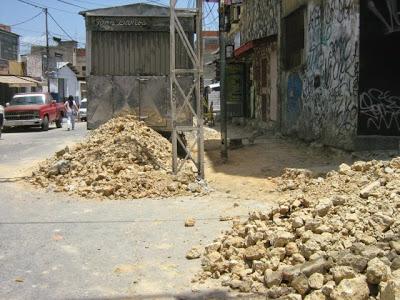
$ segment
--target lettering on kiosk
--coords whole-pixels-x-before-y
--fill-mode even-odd
[[[95,21],[97,26],[140,26],[146,26],[147,24],[144,20],[134,19],[120,19],[118,20],[97,20]]]

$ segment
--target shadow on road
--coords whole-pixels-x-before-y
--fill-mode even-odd
[[[41,127],[12,127],[10,128],[4,128],[2,132],[7,134],[8,133],[17,133],[34,132],[45,132],[43,131],[42,131]],[[62,128],[58,128],[51,126],[53,127],[49,127],[49,131],[56,130],[56,129],[60,129]]]
[[[204,300],[240,299],[265,299],[265,296],[257,295],[251,294],[253,295],[240,295],[234,296],[224,291],[216,290],[212,290],[205,292],[201,292],[194,294],[195,293],[188,294],[190,293],[176,294],[156,294],[142,295],[122,297],[112,297],[78,298],[69,298],[69,300],[84,300],[82,299],[89,300],[131,300],[164,299],[189,300]]]

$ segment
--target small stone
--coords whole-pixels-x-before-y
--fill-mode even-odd
[[[274,286],[278,286],[281,284],[282,280],[282,272],[280,271],[274,271],[270,269],[267,269],[264,274],[264,281],[267,287],[270,288]]]
[[[274,239],[272,243],[274,246],[275,247],[285,247],[287,243],[288,243],[294,240],[294,235],[289,232],[285,231],[277,231]]]
[[[299,294],[304,295],[308,292],[309,288],[308,281],[307,277],[303,274],[299,274],[301,275],[297,276],[292,280],[291,285]]]
[[[336,286],[334,281],[328,281],[322,288],[321,290],[325,296],[329,298],[335,287]]]
[[[336,195],[331,198],[332,202],[333,205],[335,206],[339,206],[345,204],[346,200],[347,199],[343,196]]]
[[[384,289],[381,291],[380,300],[400,300],[400,276],[397,276],[397,273],[396,274],[393,278],[388,281]],[[400,271],[399,273],[398,275],[400,275]]]
[[[196,220],[193,218],[187,218],[185,221],[185,227],[191,227],[195,226]]]
[[[309,294],[305,296],[304,300],[325,300],[326,298],[326,297],[323,293],[323,292],[319,290],[316,290],[314,291]]]
[[[364,187],[360,192],[360,197],[366,199],[368,198],[373,191],[379,187],[380,187],[381,184],[379,180],[377,180],[373,182]]]
[[[355,272],[351,267],[347,266],[338,266],[330,269],[331,274],[332,274],[336,284],[338,284],[344,279],[349,279],[357,277]]]
[[[286,255],[291,256],[294,254],[299,252],[299,250],[296,243],[294,242],[290,242],[286,245],[285,250],[286,248]]]
[[[199,184],[195,182],[192,182],[188,184],[187,188],[190,192],[195,193],[199,193],[201,192],[201,188],[200,184]]]
[[[399,270],[400,268],[400,257],[397,257],[393,259],[391,263],[391,267],[392,271]]]
[[[265,247],[261,244],[256,245],[252,246],[251,246],[245,249],[244,255],[246,259],[251,260],[259,260],[262,258],[266,256],[266,251]]]
[[[189,259],[195,259],[200,258],[201,254],[200,247],[194,247],[188,251],[186,255],[186,258]]]
[[[331,200],[329,199],[322,199],[319,203],[315,208],[315,212],[318,216],[323,217],[326,215],[332,206],[333,205]]]
[[[292,227],[295,228],[299,228],[303,226],[304,224],[304,222],[302,218],[300,217],[296,217],[292,219]]]
[[[367,282],[371,284],[378,284],[382,281],[386,281],[387,280],[389,275],[390,275],[390,268],[385,264],[378,258],[374,258],[368,262],[368,265],[366,274],[367,278]]]
[[[360,255],[356,255],[349,253],[344,253],[339,256],[336,261],[337,265],[342,266],[349,266],[359,273],[362,273],[366,268],[368,263],[368,259]]]
[[[167,188],[170,192],[174,192],[178,190],[179,188],[179,184],[177,182],[174,182],[170,183],[167,187]]]
[[[390,241],[389,243],[391,248],[395,250],[397,254],[399,254],[400,256],[400,240],[396,240],[398,241]]]
[[[220,216],[219,219],[221,222],[228,221],[232,220],[234,218],[231,216]]]
[[[308,278],[308,282],[309,286],[313,289],[320,289],[323,287],[324,281],[324,277],[322,274],[318,273],[314,273]]]
[[[339,164],[339,174],[345,175],[349,173],[350,171],[351,173],[351,167],[348,165],[344,163],[343,162],[340,166]]]
[[[343,279],[337,287],[333,291],[330,296],[332,300],[365,300],[369,299],[369,288],[364,276],[360,276],[355,278],[349,279]]]
[[[302,296],[299,294],[295,294],[291,293],[293,294],[289,294],[283,297],[282,300],[302,300]]]

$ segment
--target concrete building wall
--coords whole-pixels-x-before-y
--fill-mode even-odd
[[[42,57],[40,53],[36,53],[38,54],[30,54],[26,56],[26,61],[27,75],[36,78],[42,78],[43,72],[42,73],[43,70]]]
[[[279,23],[280,0],[245,0],[242,6],[243,10],[241,17],[241,23],[240,27],[241,35],[241,44],[245,44],[249,41],[258,39],[269,36],[274,35],[278,33]]]
[[[282,70],[281,87],[284,102],[282,111],[283,121],[283,132],[288,133],[296,133],[300,137],[306,140],[317,140],[324,144],[349,149],[354,149],[354,141],[357,131],[358,89],[359,67],[359,4],[357,0],[335,0],[325,1],[311,0],[309,1],[284,1],[283,8],[288,9],[284,13],[291,13],[293,9],[305,4],[305,40],[303,58],[303,62],[299,67],[288,70]],[[285,36],[281,34],[281,42],[285,44]]]

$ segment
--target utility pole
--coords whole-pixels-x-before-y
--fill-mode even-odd
[[[49,69],[49,58],[50,54],[49,45],[49,41],[48,22],[48,9],[46,8],[44,8],[45,18],[46,36],[46,71],[48,90],[49,93],[50,91],[50,86]]]
[[[220,93],[221,115],[221,157],[225,162],[228,158],[228,147],[227,124],[227,105],[225,89],[226,66],[225,39],[225,23],[223,9],[221,5],[221,1],[218,2],[219,24],[219,39],[220,65],[219,63],[220,71]]]

